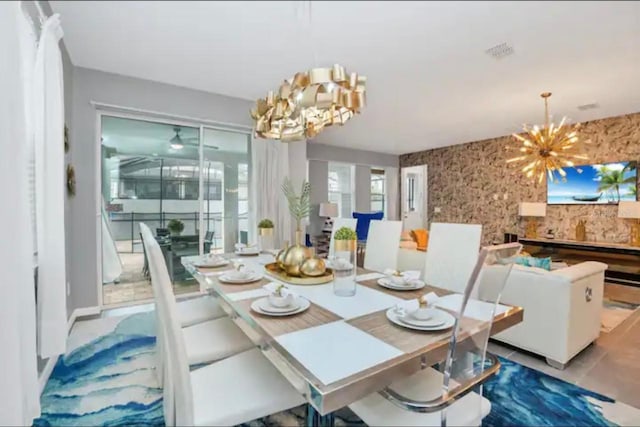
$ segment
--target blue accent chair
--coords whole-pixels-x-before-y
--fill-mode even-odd
[[[359,241],[366,241],[367,239],[370,224],[371,220],[383,220],[384,212],[380,211],[378,212],[365,213],[353,212],[352,215],[353,218],[357,219],[356,230],[357,237]]]

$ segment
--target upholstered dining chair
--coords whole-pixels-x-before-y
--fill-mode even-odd
[[[364,258],[364,268],[370,270],[382,272],[386,269],[396,269],[402,228],[402,221],[397,221],[372,220],[370,224]]]
[[[182,334],[184,338],[188,363],[192,365],[214,362],[254,347],[254,345],[244,333],[230,318],[226,316],[184,327],[182,317],[184,302],[176,303],[176,318],[183,330]],[[175,300],[169,276],[161,249],[146,225],[141,223],[140,228],[145,246],[149,259],[152,287],[157,307],[158,306],[160,292],[166,292]],[[163,380],[162,354],[166,349],[162,334],[158,333],[156,343],[157,362],[156,360],[156,373],[161,384]],[[163,321],[160,310],[156,310],[156,327],[158,332]],[[192,303],[186,307],[199,307]],[[202,297],[202,299],[211,297]]]
[[[343,227],[347,227],[355,231],[357,222],[357,219],[351,218],[333,218],[333,223],[330,240],[328,255],[331,258],[334,254],[334,238],[336,231]]]
[[[160,334],[165,345],[165,350],[162,354],[165,380],[163,386],[163,405],[165,426],[208,426],[237,425],[303,404],[305,400],[300,392],[291,386],[267,358],[256,348],[242,352],[201,368],[190,371],[188,350],[189,340],[179,322],[176,302],[170,287],[162,286],[158,288],[158,301],[157,306],[160,313]],[[150,248],[152,253],[157,248]]]
[[[446,358],[437,369],[426,366],[416,373],[393,383],[381,392],[374,393],[349,406],[366,424],[380,426],[479,426],[491,408],[491,403],[481,395],[483,382],[499,371],[500,361],[486,351],[494,316],[511,309],[499,304],[501,293],[505,285],[514,262],[522,247],[518,242],[484,248],[481,250],[463,293],[454,295],[439,307],[445,306],[455,318]]]
[[[482,226],[474,224],[432,223],[429,234],[429,244],[425,264],[423,278],[428,284],[456,292],[463,292],[476,263],[481,244]]]

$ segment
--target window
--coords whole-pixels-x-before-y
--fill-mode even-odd
[[[328,196],[329,202],[336,203],[338,207],[339,216],[343,218],[350,218],[354,209],[353,200],[353,189],[354,165],[336,163],[328,163]]]
[[[371,190],[370,194],[371,200],[371,211],[374,212],[381,211],[385,212],[386,186],[386,181],[385,174],[384,170],[380,169],[375,169],[371,168]],[[386,218],[386,212],[385,215]]]

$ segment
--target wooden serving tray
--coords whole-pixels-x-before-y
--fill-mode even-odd
[[[290,276],[280,269],[277,263],[270,263],[265,265],[265,270],[267,274],[286,283],[297,285],[317,285],[329,283],[335,279],[332,271],[329,267],[322,276],[312,277],[305,276],[301,277],[296,277]]]

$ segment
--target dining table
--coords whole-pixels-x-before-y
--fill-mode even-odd
[[[394,381],[444,361],[450,344],[452,329],[430,332],[408,329],[391,323],[386,315],[387,310],[404,301],[415,299],[431,291],[438,296],[438,307],[453,312],[460,304],[462,295],[428,283],[424,288],[413,291],[398,291],[382,287],[377,282],[384,274],[359,268],[356,277],[356,294],[349,297],[334,295],[332,283],[313,285],[295,285],[284,283],[268,274],[264,265],[275,261],[273,254],[263,253],[256,256],[223,255],[233,262],[219,268],[196,267],[199,256],[183,257],[182,263],[207,292],[214,296],[230,317],[262,351],[265,356],[307,400],[314,419],[321,420],[320,424],[332,424],[332,413],[374,392],[382,390]],[[285,284],[289,289],[310,302],[309,309],[291,316],[275,317],[264,315],[252,310],[251,303],[270,294],[263,286],[272,282]],[[523,321],[523,308],[499,304],[489,333],[493,335]],[[265,275],[260,280],[245,284],[228,284],[219,280],[220,275],[239,264]],[[486,332],[487,324],[466,312],[462,319],[468,337],[473,337],[474,330]]]

